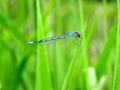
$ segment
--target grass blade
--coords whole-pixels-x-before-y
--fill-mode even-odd
[[[37,60],[36,64],[37,62],[36,67],[36,90],[51,90],[52,89],[50,75],[48,68],[47,56],[46,52],[47,54],[46,47],[42,45],[38,45],[37,48]],[[37,38],[38,40],[43,38],[44,36],[44,29],[42,19],[40,8],[40,4],[39,0],[36,0],[36,6],[37,10],[36,14],[37,16]]]
[[[82,46],[84,42],[84,38],[82,38],[82,42],[80,39],[79,44],[76,50],[76,53],[75,53],[71,63],[68,71],[65,78],[62,88],[62,90],[67,90],[68,87],[70,83],[73,73],[73,72],[75,69],[75,65],[77,61],[78,59],[79,61],[79,57],[81,50]],[[85,22],[85,26],[83,31],[85,31],[86,27],[86,23]]]
[[[117,0],[117,4],[118,14],[118,22],[117,26],[118,24],[117,29],[116,42],[116,58],[115,63],[114,67],[115,65],[114,70],[114,77],[113,90],[119,90],[120,88],[120,84],[119,86],[120,82],[120,66],[119,68],[120,64],[120,0]]]
[[[109,36],[107,41],[104,46],[104,48],[99,58],[98,57],[98,61],[96,67],[96,71],[98,79],[100,79],[100,78],[103,74],[106,67],[107,69],[107,64],[109,61],[108,62],[109,58],[109,57],[113,47],[113,44],[111,43],[114,43],[114,40],[116,32],[116,22],[114,26],[112,29],[110,36]],[[104,62],[104,63],[103,64],[103,62]]]
[[[106,41],[107,39],[107,0],[103,0],[104,12],[104,37]]]

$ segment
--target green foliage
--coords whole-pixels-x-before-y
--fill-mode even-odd
[[[102,2],[92,2],[81,0],[75,1],[77,0],[15,0],[1,0],[0,3],[0,51],[1,49],[0,56],[0,90],[62,90],[110,90],[113,86],[113,90],[119,90],[120,72],[119,74],[120,44],[119,28],[120,22],[120,4],[119,0],[117,0],[117,4],[114,2],[107,2],[107,0],[102,0]],[[38,41],[42,39],[62,35],[64,35],[69,32],[73,32],[75,31],[80,32],[81,37],[77,40],[72,38],[62,39],[64,40],[59,40],[53,43],[32,45],[27,44],[30,41]],[[112,71],[114,67],[114,72]]]

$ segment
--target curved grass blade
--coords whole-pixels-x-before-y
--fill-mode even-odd
[[[83,39],[79,41],[79,44],[76,50],[76,53],[75,53],[71,63],[70,65],[67,73],[62,87],[62,90],[67,90],[71,80],[73,73],[74,69],[75,71],[75,67],[77,60],[79,60],[80,55],[79,57],[81,50],[82,46],[84,42],[84,38],[81,38]],[[86,26],[86,22],[85,24],[83,32],[84,30],[85,32]],[[84,31],[82,35],[84,36]]]

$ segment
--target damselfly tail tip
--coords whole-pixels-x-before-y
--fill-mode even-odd
[[[28,44],[34,44],[34,42],[28,42]]]

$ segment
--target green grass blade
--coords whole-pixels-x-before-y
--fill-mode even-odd
[[[120,88],[120,66],[119,68],[120,64],[120,0],[117,0],[117,4],[118,16],[117,30],[116,41],[116,56],[114,68],[114,77],[113,90],[119,90]]]
[[[84,12],[82,11],[84,11],[83,4],[84,6],[83,2],[84,4],[83,0],[79,0],[78,3],[79,3],[79,7],[80,21],[80,27],[81,33],[84,33],[83,40],[82,51],[81,55],[82,53],[81,57],[83,61],[82,62],[84,63],[82,63],[85,69],[85,71],[84,76],[85,74],[84,79],[86,79],[82,81],[84,82],[85,80],[85,89],[89,90],[90,86],[89,84],[88,73],[88,62],[87,53],[86,40],[85,32],[83,28],[84,28],[83,24],[84,26],[84,18],[85,20],[84,16]]]
[[[54,53],[53,51],[54,58],[53,56],[53,64],[54,68],[53,66],[54,70],[53,68],[54,72],[54,79],[53,77],[54,81],[54,89],[57,90],[61,89],[62,88],[62,84],[64,80],[65,72],[64,68],[65,62],[64,56],[63,53],[63,48],[61,42],[58,42],[54,45],[53,49]],[[55,4],[56,9],[55,18],[56,16],[55,22],[56,20],[56,29],[58,33],[62,33],[62,21],[61,14],[62,16],[61,11],[61,2],[62,1],[59,0],[55,1],[56,6]]]
[[[114,26],[112,29],[110,36],[109,36],[107,41],[104,46],[104,48],[99,58],[98,57],[98,61],[96,67],[96,71],[98,79],[100,79],[100,78],[103,74],[105,70],[105,67],[106,69],[109,61],[108,62],[109,58],[109,57],[113,48],[113,44],[111,43],[115,43],[114,42],[116,31],[116,22]]]
[[[79,7],[79,11],[80,17],[79,15],[80,19],[80,27],[81,31],[80,29],[81,33],[83,30],[84,19],[83,10],[83,0],[79,0],[78,3]]]
[[[95,31],[94,30],[94,29],[96,25],[96,23],[98,19],[96,16],[92,21],[89,27],[88,28],[88,32],[86,34],[86,47],[88,48],[91,42],[92,36]]]
[[[109,58],[110,59],[107,66],[107,74],[108,78],[107,76],[108,84],[107,82],[108,88],[109,90],[113,90],[112,89],[113,85],[112,87],[113,83],[113,72],[112,67],[113,69],[111,57],[112,59],[113,57],[111,54]]]
[[[70,65],[67,73],[62,87],[62,90],[67,90],[69,85],[70,84],[73,73],[74,69],[75,71],[75,66],[78,59],[79,61],[79,58],[82,46],[84,42],[84,38],[82,38],[82,42],[80,39],[79,43],[78,48],[77,46],[76,53],[75,52],[74,56]],[[86,23],[85,22],[85,26],[83,31],[85,31],[86,27]],[[84,35],[84,32],[83,33]]]
[[[25,68],[27,62],[30,54],[29,53],[31,52],[28,52],[23,58],[21,61],[20,65],[17,69],[13,77],[13,79],[11,85],[11,90],[16,90],[14,89],[18,88],[18,85],[21,79],[21,78],[23,71]]]
[[[71,80],[72,74],[74,70],[75,64],[77,60],[77,58],[76,58],[78,53],[80,53],[80,44],[77,48],[76,52],[73,58],[68,71],[63,84],[62,90],[67,90],[68,87]]]
[[[26,72],[24,72],[22,76],[22,78],[27,90],[34,90],[34,85],[31,80],[31,77],[28,76],[30,75]]]
[[[103,0],[104,13],[104,35],[105,41],[107,38],[107,33],[108,35],[107,28],[107,0]]]
[[[38,45],[37,48],[37,55],[36,70],[36,83],[35,87],[36,85],[36,90],[51,90],[52,89],[50,75],[48,68],[47,55],[46,47],[42,45]],[[44,29],[42,19],[40,8],[40,4],[39,0],[36,0],[36,6],[37,10],[36,14],[37,16],[37,38],[38,40],[43,38],[44,36]]]
[[[56,44],[53,48],[54,53],[53,64],[53,71],[54,69],[53,73],[54,71],[53,75],[54,73],[53,77],[54,81],[54,86],[53,86],[55,90],[57,90],[61,89],[63,81],[64,81],[65,72],[64,68],[65,62],[64,55],[61,53],[63,53],[62,50],[63,50],[61,46],[60,45],[62,44],[57,43]]]

